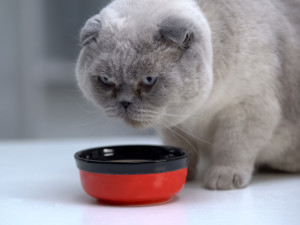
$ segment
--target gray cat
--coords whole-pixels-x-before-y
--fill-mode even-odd
[[[189,178],[193,179],[198,171],[197,164],[204,165],[203,160],[209,163],[203,178],[205,187],[212,189],[228,189],[243,188],[250,182],[253,171],[257,165],[266,165],[272,168],[292,172],[300,172],[300,0],[197,0],[115,0],[95,16],[88,20],[81,32],[80,38],[82,49],[78,60],[76,72],[78,84],[86,97],[96,105],[104,109],[108,116],[122,118],[134,127],[155,127],[163,137],[165,144],[178,146],[189,150],[192,154],[189,169]]]

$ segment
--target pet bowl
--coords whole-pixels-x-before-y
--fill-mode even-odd
[[[78,152],[75,155],[76,164],[80,171],[81,182],[84,190],[89,195],[105,203],[124,205],[137,205],[157,203],[167,201],[182,189],[186,180],[187,170],[188,154],[182,149],[165,146],[112,146],[90,149]]]

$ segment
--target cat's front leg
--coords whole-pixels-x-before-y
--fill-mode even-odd
[[[212,164],[208,169],[204,177],[204,186],[209,189],[218,190],[224,190],[242,188],[248,185],[251,179],[255,164],[256,157],[262,148],[270,139],[275,128],[278,123],[280,115],[280,107],[275,101],[271,99],[263,101],[258,98],[254,98],[226,108],[219,113],[216,118],[217,128],[214,138],[214,144],[212,152]]]

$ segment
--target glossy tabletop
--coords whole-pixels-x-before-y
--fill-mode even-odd
[[[85,194],[80,183],[78,170],[75,165],[73,154],[77,151],[87,148],[99,146],[126,144],[160,144],[159,139],[151,137],[133,137],[129,138],[100,138],[96,140],[61,140],[29,141],[18,141],[0,142],[0,225],[92,225],[96,224],[103,225],[197,225],[221,224],[240,225],[278,225],[300,225],[300,175],[268,173],[255,175],[250,186],[242,190],[226,191],[210,191],[203,188],[200,181],[186,184],[183,190],[169,202],[161,204],[144,206],[115,206],[102,204]]]

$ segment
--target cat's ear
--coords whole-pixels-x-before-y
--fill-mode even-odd
[[[159,35],[158,37],[163,41],[169,41],[178,45],[179,47],[184,48],[189,48],[191,43],[193,39],[193,32],[189,24],[186,20],[179,18],[168,18],[160,24],[159,29]]]
[[[85,46],[89,44],[93,41],[94,41],[98,38],[101,27],[101,22],[98,17],[98,15],[96,15],[88,20],[85,24],[80,33],[80,43],[79,43],[81,47]]]

